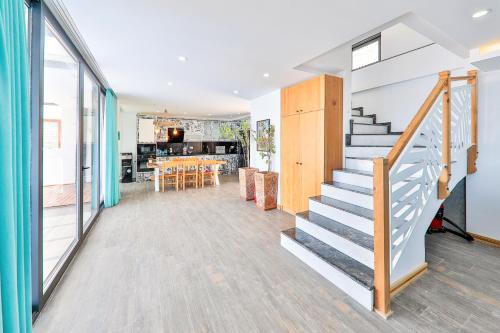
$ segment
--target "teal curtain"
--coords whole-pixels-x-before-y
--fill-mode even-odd
[[[120,200],[119,175],[118,139],[117,122],[117,102],[115,94],[111,89],[107,89],[106,94],[106,112],[105,116],[106,138],[105,136],[106,144],[106,153],[105,176],[105,192],[104,203],[106,208],[114,206],[118,204]]]
[[[31,289],[30,236],[30,182],[30,123],[28,57],[24,0],[0,0],[0,199],[0,333],[31,332]]]

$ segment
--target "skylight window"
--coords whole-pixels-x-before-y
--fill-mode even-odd
[[[381,51],[380,47],[381,41],[381,34],[376,35],[371,37],[352,46],[352,70],[358,69],[380,61],[381,59]]]

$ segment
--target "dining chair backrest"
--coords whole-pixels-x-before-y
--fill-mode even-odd
[[[182,169],[186,172],[197,172],[199,167],[200,161],[199,159],[184,159],[182,162]]]
[[[165,174],[165,173],[169,174],[168,173],[172,174],[177,172],[178,168],[178,163],[177,163],[173,161],[163,161],[161,164],[161,172]]]

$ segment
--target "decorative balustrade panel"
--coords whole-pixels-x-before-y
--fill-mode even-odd
[[[452,88],[451,109],[451,119],[452,127],[451,138],[452,160],[454,154],[457,154],[471,146],[471,86],[467,84],[461,86]]]
[[[436,187],[443,167],[442,158],[442,138],[443,94],[442,92],[389,173],[391,209],[390,213],[391,237],[391,273],[396,266],[415,227],[424,211],[426,204],[431,200],[440,200],[431,195]],[[471,144],[471,89],[469,85],[463,85],[451,89],[451,139],[452,161],[460,154],[464,154]]]
[[[437,100],[390,171],[390,195],[391,209],[390,213],[391,225],[391,273],[397,263],[412,233],[434,188],[437,184],[442,168],[442,110],[443,106],[441,93]]]

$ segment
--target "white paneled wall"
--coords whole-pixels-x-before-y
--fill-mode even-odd
[[[478,173],[468,176],[466,184],[466,200],[467,230],[474,233],[500,240],[500,177],[499,173],[500,167],[500,78],[500,71],[479,73],[478,128],[478,148],[479,154],[477,162]]]
[[[280,88],[268,94],[252,100],[250,104],[251,114],[251,126],[253,130],[256,130],[256,122],[260,120],[270,119],[270,123],[275,126],[275,135],[276,153],[273,158],[271,166],[273,171],[280,173],[280,136],[281,114],[281,99]],[[254,140],[252,140],[251,147],[251,160],[250,162],[251,166],[258,168],[261,170],[267,170],[267,166],[260,156],[256,149],[256,145]],[[278,201],[279,203],[280,194],[278,189]]]

